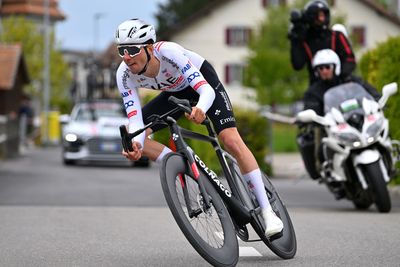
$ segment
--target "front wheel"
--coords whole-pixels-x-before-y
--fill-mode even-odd
[[[391,211],[391,201],[389,193],[387,188],[386,181],[385,181],[378,161],[373,163],[362,166],[365,176],[369,184],[370,189],[372,193],[373,199],[377,208],[379,212],[385,213]]]
[[[203,179],[207,196],[203,196],[200,192],[196,180],[189,175],[186,161],[181,154],[171,153],[164,158],[160,173],[161,183],[165,198],[175,220],[187,239],[199,254],[213,266],[235,266],[239,257],[238,241],[235,232],[234,227],[228,212],[223,202],[217,192],[212,185],[204,175],[200,174],[199,179]],[[211,207],[205,208],[204,197],[210,198]]]
[[[294,257],[296,253],[297,249],[297,242],[295,233],[293,225],[291,219],[287,210],[278,193],[275,188],[271,182],[265,174],[263,174],[263,180],[267,194],[267,196],[274,211],[278,217],[280,217],[284,225],[283,231],[281,236],[275,239],[274,240],[274,236],[267,238],[264,233],[256,224],[252,223],[253,226],[257,233],[263,241],[275,254],[284,259],[290,259]],[[263,220],[260,215],[261,220]]]

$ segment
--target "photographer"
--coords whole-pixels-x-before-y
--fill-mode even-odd
[[[351,74],[355,68],[356,64],[354,55],[350,43],[346,37],[342,32],[336,31],[329,29],[330,15],[329,7],[325,1],[318,0],[307,3],[302,11],[297,10],[293,10],[290,15],[291,27],[288,36],[291,43],[291,62],[294,69],[299,70],[303,68],[306,63],[309,71],[309,85],[313,84],[316,80],[314,72],[311,65],[312,60],[316,52],[323,49],[331,49],[337,53],[341,62],[341,77],[345,78]]]

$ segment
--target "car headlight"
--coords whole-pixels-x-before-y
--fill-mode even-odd
[[[381,133],[384,120],[382,117],[381,117],[368,127],[366,132],[368,136],[374,138]]]
[[[78,140],[78,136],[76,134],[70,133],[65,135],[65,140],[69,142],[76,142]]]

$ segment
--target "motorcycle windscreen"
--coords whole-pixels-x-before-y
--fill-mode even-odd
[[[333,107],[339,110],[343,113],[345,120],[354,114],[363,114],[362,103],[363,98],[374,100],[372,96],[358,83],[351,82],[336,86],[331,88],[325,93],[324,98],[324,111],[325,113],[329,112]]]

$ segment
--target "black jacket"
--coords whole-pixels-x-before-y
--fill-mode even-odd
[[[343,33],[337,31],[333,31],[329,29],[323,30],[315,30],[311,28],[307,32],[305,36],[305,40],[293,39],[291,41],[291,62],[294,69],[299,70],[303,68],[305,64],[307,64],[309,75],[309,81],[310,85],[317,80],[311,65],[312,59],[316,52],[323,49],[331,49],[337,53],[341,62],[341,76],[344,78],[351,75],[356,66],[355,57],[349,42]]]
[[[324,105],[323,101],[324,95],[329,89],[340,84],[348,82],[354,82],[359,84],[364,87],[369,94],[377,101],[381,96],[375,88],[371,85],[365,81],[358,77],[352,75],[343,80],[342,78],[336,77],[335,79],[328,81],[319,80],[314,83],[306,92],[303,99],[304,103],[304,110],[309,109],[313,109],[318,115],[323,116],[324,114]]]

